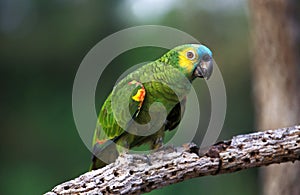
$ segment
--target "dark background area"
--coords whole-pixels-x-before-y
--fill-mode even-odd
[[[72,111],[72,88],[76,72],[83,58],[93,46],[110,34],[132,26],[149,24],[164,25],[179,29],[193,36],[213,50],[214,57],[222,73],[226,88],[227,96],[227,113],[224,127],[219,139],[229,139],[234,135],[250,132],[253,128],[253,111],[251,89],[250,68],[248,8],[246,2],[242,0],[219,1],[173,0],[160,1],[156,0],[126,1],[88,1],[78,0],[48,1],[28,0],[20,1],[0,0],[0,65],[2,91],[1,96],[1,164],[0,169],[1,175],[0,194],[42,194],[61,182],[71,179],[87,171],[92,155],[82,142],[75,127]],[[158,190],[154,191],[148,194],[180,194],[187,192],[194,194],[257,194],[259,191],[257,175],[257,168],[226,175],[214,176],[193,179]],[[121,70],[125,70],[138,62],[152,60],[160,56],[166,50],[155,48],[144,48],[126,52],[114,60],[107,70],[107,76],[100,79],[95,100],[99,110],[106,96],[110,91]],[[196,137],[194,142],[201,142],[201,138]]]

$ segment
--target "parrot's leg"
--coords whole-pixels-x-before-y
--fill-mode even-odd
[[[164,134],[165,132],[163,129],[157,136],[153,143],[152,142],[151,148],[156,152],[163,150],[166,150],[172,152],[176,151],[176,150],[173,145],[163,145]]]
[[[162,147],[163,143],[163,137],[157,137],[154,141],[152,145],[151,146],[152,151],[153,150],[157,150]]]
[[[163,143],[164,135],[164,127],[165,129],[164,125],[154,136],[153,134],[153,137],[151,145],[151,149],[153,150],[157,150],[162,147]]]
[[[134,135],[128,134],[126,135],[119,140],[117,141],[116,146],[117,144],[117,149],[120,154],[123,153],[128,153],[128,152],[130,148],[130,142],[134,139]]]

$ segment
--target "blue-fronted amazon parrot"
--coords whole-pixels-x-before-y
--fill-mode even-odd
[[[150,144],[151,149],[159,149],[162,145],[165,132],[175,129],[180,122],[185,107],[186,97],[190,90],[192,81],[197,77],[207,79],[211,76],[213,68],[212,50],[201,44],[185,44],[174,48],[166,53],[160,58],[141,67],[129,74],[117,83],[101,108],[97,122],[93,140],[93,155],[91,169],[95,169],[100,168],[111,162],[115,161],[119,154],[126,151],[131,148],[145,144]],[[151,106],[158,102],[163,105],[164,109],[158,106]]]

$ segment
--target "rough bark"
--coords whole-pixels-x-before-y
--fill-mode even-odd
[[[187,144],[182,147],[175,148],[171,147],[166,147],[154,153],[148,155],[128,154],[121,155],[116,162],[94,171],[88,172],[74,179],[58,185],[45,195],[72,194],[138,194],[179,182],[192,178],[210,175],[214,175],[235,172],[244,169],[263,166],[276,163],[291,162],[300,160],[300,125],[292,127],[253,133],[234,137],[230,140],[220,142],[206,149],[199,149],[195,144]]]
[[[298,86],[300,82],[298,66],[299,48],[297,44],[297,38],[298,34],[296,33],[299,29],[299,20],[295,20],[296,8],[300,3],[295,1],[287,0],[249,0],[250,4],[251,18],[253,33],[253,76],[254,92],[256,108],[256,118],[257,128],[261,129],[265,129],[284,126],[295,123],[300,120],[300,102]],[[278,166],[274,165],[262,170],[261,177],[263,184],[263,193],[267,195],[296,194],[300,194],[300,187],[299,183],[300,173],[300,162],[293,164],[287,164],[283,166]]]

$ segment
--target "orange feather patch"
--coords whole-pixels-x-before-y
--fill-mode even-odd
[[[100,143],[100,145],[105,143],[107,140],[100,140],[98,139],[96,140],[99,145]]]
[[[135,95],[131,98],[136,101],[141,102],[144,100],[145,94],[145,89],[143,88],[141,89],[139,89],[136,94],[137,95]]]

